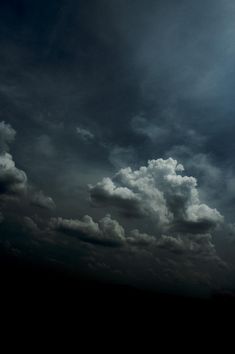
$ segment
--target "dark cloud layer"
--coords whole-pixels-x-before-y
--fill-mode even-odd
[[[142,0],[53,0],[49,1],[3,0],[0,4],[0,188],[0,225],[6,243],[16,231],[34,245],[49,244],[55,247],[54,258],[68,259],[72,253],[80,259],[79,264],[94,271],[123,277],[133,282],[137,279],[148,279],[152,285],[164,283],[173,288],[180,282],[185,290],[189,284],[206,284],[211,288],[222,287],[225,269],[230,275],[230,287],[234,287],[234,260],[233,234],[235,193],[234,136],[234,89],[235,85],[234,58],[235,54],[234,35],[235,6],[231,0],[202,1]]]
[[[161,286],[171,288],[174,282],[181,282],[192,286],[195,280],[199,287],[215,288],[212,277],[214,269],[219,275],[227,271],[228,265],[218,254],[213,241],[212,233],[220,227],[224,228],[223,223],[223,216],[216,210],[201,202],[198,194],[196,178],[183,175],[184,167],[171,158],[148,161],[148,165],[133,171],[130,167],[121,169],[113,178],[105,178],[94,186],[90,186],[90,195],[92,200],[104,214],[106,206],[111,206],[118,209],[121,216],[120,221],[115,219],[109,214],[103,217],[97,222],[90,216],[86,215],[80,219],[68,219],[64,217],[55,217],[51,218],[46,214],[40,216],[29,214],[28,205],[51,211],[56,207],[52,198],[48,197],[41,191],[29,184],[26,174],[17,168],[9,152],[2,152],[0,168],[1,181],[1,206],[4,210],[0,214],[1,223],[5,234],[11,220],[13,231],[9,231],[9,240],[2,242],[9,248],[15,251],[11,238],[16,232],[22,234],[22,245],[29,244],[34,248],[38,248],[41,243],[64,249],[69,254],[75,242],[76,248],[80,248],[79,243],[88,244],[79,255],[85,267],[98,274],[111,274],[114,278],[117,276],[143,286],[142,273],[150,287]],[[3,122],[1,126],[4,133],[1,138],[3,142],[7,141],[11,127]],[[144,265],[141,271],[129,261],[133,257]],[[18,208],[11,209],[19,200],[22,204],[21,211],[23,218],[19,219]],[[127,226],[121,226],[128,216]],[[111,250],[116,249],[115,253],[110,254],[107,249]],[[143,219],[143,223],[135,222]],[[8,144],[5,149],[10,150]]]

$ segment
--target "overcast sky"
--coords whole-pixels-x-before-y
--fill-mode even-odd
[[[197,294],[218,291],[233,291],[235,283],[235,162],[234,158],[235,148],[235,3],[229,0],[145,0],[10,0],[0,2],[0,246],[23,256],[60,264],[120,282],[162,290]]]

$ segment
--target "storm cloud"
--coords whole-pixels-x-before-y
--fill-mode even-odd
[[[56,261],[101,274],[109,273],[111,278],[132,283],[149,279],[149,284],[156,288],[165,281],[166,289],[175,289],[179,283],[184,290],[193,284],[198,287],[202,284],[211,289],[234,288],[235,263],[234,230],[235,182],[234,144],[235,82],[234,60],[235,54],[234,36],[235,8],[233,1],[213,0],[196,1],[150,0],[144,2],[140,0],[63,0],[7,1],[0,1],[0,78],[0,222],[1,244],[6,244],[35,256],[52,258]]]

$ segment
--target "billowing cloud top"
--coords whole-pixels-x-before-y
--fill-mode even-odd
[[[121,170],[112,178],[105,178],[94,186],[90,186],[90,192],[91,200],[96,204],[102,206],[112,206],[117,208],[122,215],[141,218],[149,218],[154,225],[156,229],[162,229],[183,230],[189,232],[196,232],[207,231],[224,220],[222,216],[216,209],[211,208],[205,204],[201,203],[197,188],[197,182],[195,178],[181,175],[184,169],[182,165],[178,164],[176,160],[170,158],[166,160],[161,159],[149,161],[147,166],[143,166],[138,170],[133,171],[130,167]]]

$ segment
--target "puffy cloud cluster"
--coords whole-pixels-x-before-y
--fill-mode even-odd
[[[93,221],[93,220],[90,216],[86,215],[80,220],[75,220],[59,218],[52,218],[50,222],[50,229],[62,232],[68,235],[76,237],[83,241],[106,246],[118,246],[122,245],[125,240],[125,232],[123,228],[117,221],[112,219],[110,215],[107,215],[103,218],[97,223]]]
[[[90,216],[86,215],[81,220],[75,219],[51,218],[49,225],[48,231],[52,231],[62,233],[68,236],[74,237],[81,241],[96,245],[114,247],[125,247],[126,250],[134,250],[138,252],[138,250],[148,250],[152,256],[156,256],[161,258],[182,257],[181,261],[184,261],[188,258],[195,260],[214,261],[219,264],[223,263],[217,254],[215,247],[212,241],[212,235],[208,233],[202,234],[183,234],[167,235],[163,234],[157,235],[150,235],[135,229],[128,232],[117,221],[113,219],[108,215],[96,223]]]
[[[112,178],[105,178],[94,186],[90,186],[90,193],[91,199],[96,205],[103,206],[112,206],[117,208],[122,215],[136,217],[140,218],[144,217],[149,219],[154,224],[156,229],[161,230],[182,231],[192,233],[206,232],[224,220],[217,210],[211,208],[205,204],[201,203],[197,188],[197,180],[193,177],[183,176],[184,167],[175,160],[171,158],[165,160],[161,159],[149,161],[147,166],[142,167],[138,170],[133,171],[130,167],[122,169]]]
[[[185,168],[174,159],[170,158],[166,160],[161,159],[149,161],[147,166],[141,167],[137,170],[133,170],[129,167],[121,169],[113,178],[105,178],[94,186],[90,186],[90,196],[92,201],[100,207],[115,207],[122,216],[129,217],[128,228],[124,222],[125,228],[108,214],[99,221],[94,221],[92,217],[87,215],[80,219],[67,219],[60,217],[52,218],[48,221],[44,216],[38,219],[36,215],[25,217],[19,222],[26,234],[30,234],[34,239],[47,241],[56,244],[67,242],[63,235],[69,236],[94,246],[87,247],[79,243],[82,249],[86,249],[94,256],[94,264],[104,262],[109,265],[114,262],[116,268],[126,272],[131,272],[141,274],[152,270],[164,278],[163,274],[179,275],[186,274],[189,268],[196,271],[206,262],[211,265],[223,263],[217,254],[212,239],[211,230],[224,219],[221,214],[200,201],[195,178],[182,175]],[[54,210],[55,205],[52,199],[36,189],[29,183],[25,172],[17,168],[12,156],[9,152],[9,144],[14,140],[15,132],[10,126],[2,122],[0,126],[0,201],[7,202],[4,206],[4,214],[6,209],[8,198],[17,198],[29,204],[45,209]],[[0,224],[5,216],[0,211]],[[204,275],[204,269],[198,273]],[[105,246],[98,249],[96,245]],[[138,263],[143,269],[139,270]]]

